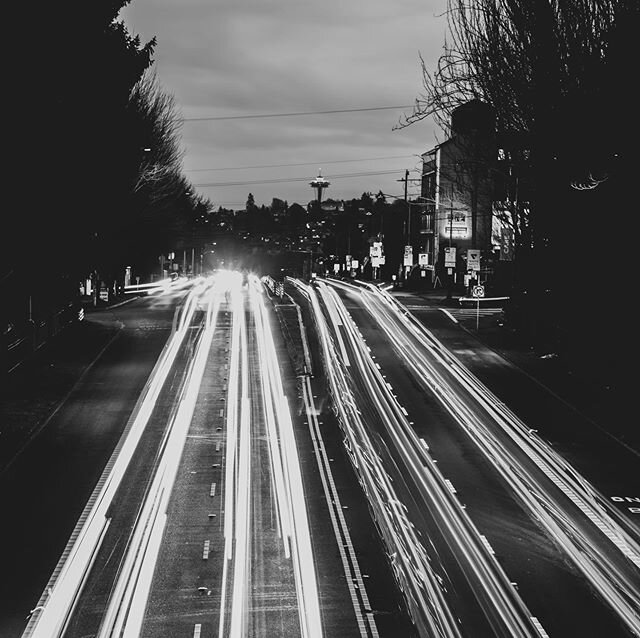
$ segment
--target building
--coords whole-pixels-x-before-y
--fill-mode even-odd
[[[450,137],[422,155],[423,162],[420,204],[417,223],[419,252],[428,254],[433,286],[463,286],[473,279],[491,284],[498,260],[513,260],[514,232],[514,183],[511,159],[523,156],[514,149],[522,147],[522,140],[496,132],[495,118],[491,107],[478,100],[473,100],[453,110]]]

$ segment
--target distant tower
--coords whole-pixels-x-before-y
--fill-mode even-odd
[[[322,198],[322,193],[323,189],[327,188],[330,184],[326,179],[322,177],[321,173],[321,169],[319,169],[319,174],[315,179],[310,182],[310,186],[315,189],[317,194],[316,198],[319,206]]]

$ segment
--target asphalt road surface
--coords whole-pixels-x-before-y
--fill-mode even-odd
[[[598,489],[628,490],[637,471],[637,454],[590,423],[580,425],[579,413],[498,357],[495,352],[484,349],[441,313],[425,309],[421,317],[431,329],[433,319],[448,348],[457,353],[457,362],[442,356],[441,342],[425,342],[416,322],[408,321],[406,307],[399,308],[381,296],[333,282],[356,325],[402,407],[406,408],[414,433],[428,444],[431,455],[500,563],[540,627],[551,635],[633,635],[638,626],[638,528],[630,507],[622,513],[581,476],[532,431],[500,407],[508,402],[535,425],[543,409],[547,434],[564,427],[565,441],[574,436],[574,449],[592,449],[579,466]],[[462,360],[494,389],[495,397],[456,370]],[[496,635],[496,627],[485,633],[481,623],[468,619],[474,635]],[[461,604],[447,591],[453,609],[471,610],[468,601]],[[363,371],[351,361],[349,376]],[[615,467],[613,475],[604,476],[603,468]],[[594,454],[601,454],[602,465],[593,463]],[[406,464],[407,449],[399,452]],[[463,564],[459,556],[452,563]],[[439,514],[432,515],[436,526]],[[477,405],[489,402],[490,408]]]
[[[174,312],[185,293],[176,292],[171,295],[143,298],[116,309],[92,313],[89,320],[111,326],[115,335],[75,385],[62,404],[44,426],[33,432],[27,444],[5,464],[0,477],[0,499],[3,509],[2,542],[0,546],[2,570],[1,590],[0,636],[19,636],[26,625],[28,613],[34,609],[119,439],[171,330]]]
[[[338,636],[342,637],[491,636],[632,636],[638,633],[639,533],[633,490],[638,452],[475,338],[450,315],[409,294],[393,298],[380,289],[328,280],[308,284],[291,280],[278,293],[252,276],[219,272],[210,278],[176,282],[119,307],[89,314],[88,321],[104,324],[107,340],[50,417],[27,429],[0,472],[0,496],[4,509],[0,630],[2,637],[173,636]]]
[[[32,534],[35,551],[25,560],[6,558],[23,576],[3,583],[13,588],[12,608],[3,607],[3,635],[18,636],[207,635],[377,636],[414,635],[366,502],[340,441],[340,430],[332,416],[325,388],[309,374],[297,375],[289,357],[292,344],[278,331],[278,319],[259,281],[223,275],[135,301],[116,310],[120,330],[82,377],[51,419],[28,442],[3,474],[3,489],[14,494],[11,513],[13,547],[21,547],[20,535]],[[21,487],[27,475],[48,509],[23,519],[29,500]],[[146,342],[148,334],[154,338],[145,358],[130,358],[141,351],[136,339]],[[55,531],[57,544],[42,543]]]

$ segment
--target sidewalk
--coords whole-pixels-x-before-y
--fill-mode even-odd
[[[136,296],[115,299],[110,303],[101,302],[96,308],[92,304],[82,305],[85,312],[84,319],[72,321],[7,373],[2,405],[2,426],[0,430],[0,473],[20,448],[46,424],[78,380],[107,344],[118,334],[120,327],[116,321],[107,319],[102,315],[98,321],[91,319],[92,314],[118,307],[133,300]]]

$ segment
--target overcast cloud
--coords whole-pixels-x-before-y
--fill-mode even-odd
[[[404,170],[419,168],[418,156],[436,143],[440,132],[430,120],[400,130],[392,130],[406,109],[284,117],[207,121],[187,121],[194,118],[352,109],[412,104],[422,88],[420,53],[432,69],[441,53],[446,25],[444,14],[446,0],[328,0],[324,3],[295,0],[134,0],[121,14],[129,30],[146,41],[157,36],[156,69],[162,88],[175,97],[178,109],[185,120],[182,129],[185,175],[217,206],[242,208],[250,191],[258,204],[270,204],[273,197],[304,204],[314,196],[308,183],[321,168],[332,184],[324,196],[345,199],[359,196],[365,191],[402,195]],[[392,170],[391,174],[346,178],[339,174]],[[240,168],[277,164],[306,164],[302,166],[273,166],[269,168]],[[298,181],[259,184],[250,182],[290,179]],[[417,182],[408,191],[418,193]]]

